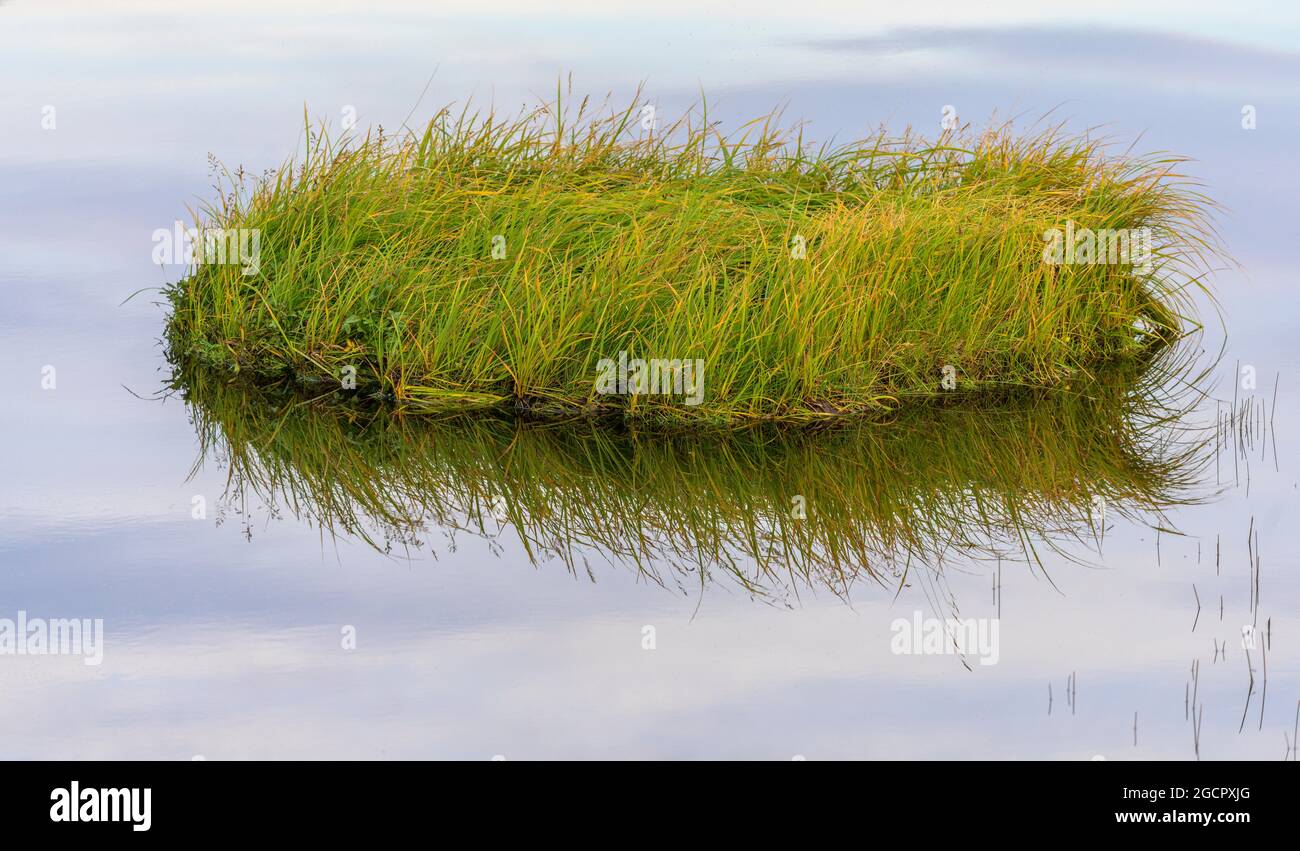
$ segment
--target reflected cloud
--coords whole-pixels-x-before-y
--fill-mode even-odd
[[[1190,86],[1247,91],[1253,98],[1266,93],[1290,93],[1300,89],[1300,52],[1230,42],[1207,37],[1146,30],[1093,27],[1037,26],[1033,27],[987,28],[910,27],[871,35],[806,41],[805,45],[818,50],[859,55],[885,65],[903,65],[913,72],[986,79],[1038,79],[1047,71],[1059,82],[1098,80],[1144,90],[1167,88],[1184,91]],[[1071,92],[1063,91],[1061,100],[1067,100]]]

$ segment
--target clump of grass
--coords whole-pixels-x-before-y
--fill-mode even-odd
[[[951,391],[1055,386],[1175,339],[1195,324],[1190,295],[1214,246],[1205,200],[1179,172],[1181,157],[1111,157],[1102,141],[1049,128],[1019,137],[1006,125],[978,134],[951,132],[930,143],[909,134],[813,148],[771,114],[725,136],[703,110],[659,132],[641,130],[639,102],[616,112],[558,101],[511,118],[443,109],[419,132],[338,139],[308,127],[306,154],[261,181],[246,181],[241,170],[199,216],[199,226],[259,229],[261,256],[255,276],[236,265],[202,265],[167,291],[173,307],[168,335],[172,356],[258,381],[334,386],[354,373],[357,390],[419,412],[510,406],[543,415],[611,414],[629,419],[728,423],[767,419],[797,422],[868,412]],[[1152,228],[1153,266],[1045,264],[1043,233],[1069,224],[1094,230]],[[596,392],[600,361],[628,357],[698,360],[704,365],[701,403],[688,406],[681,395],[606,395]]]

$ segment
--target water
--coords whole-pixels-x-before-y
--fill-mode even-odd
[[[0,246],[0,361],[10,379],[0,409],[0,617],[103,618],[103,664],[57,656],[0,656],[0,755],[10,758],[614,757],[1195,759],[1197,746],[1185,695],[1198,659],[1199,757],[1282,759],[1300,698],[1296,512],[1297,330],[1289,249],[1297,240],[1294,99],[1300,86],[1300,21],[1292,10],[1250,14],[1124,8],[1125,32],[1070,13],[1037,10],[1032,27],[982,10],[794,13],[760,4],[741,22],[670,5],[657,12],[573,8],[543,15],[522,6],[436,12],[394,1],[360,13],[316,5],[8,2],[0,4]],[[467,94],[508,107],[548,95],[570,70],[577,90],[627,96],[639,81],[669,115],[707,91],[711,113],[733,121],[782,103],[820,138],[864,134],[882,122],[932,131],[949,103],[967,120],[1041,112],[1198,159],[1192,171],[1223,206],[1220,231],[1238,264],[1214,275],[1224,326],[1206,305],[1205,387],[1225,414],[1234,396],[1273,428],[1215,456],[1214,401],[1187,414],[1211,447],[1169,470],[1136,470],[1106,437],[1135,414],[1094,410],[1082,429],[1053,428],[1067,413],[1046,406],[987,421],[909,421],[855,442],[681,444],[531,432],[513,443],[513,425],[355,426],[306,411],[285,420],[281,477],[231,479],[230,444],[201,442],[205,422],[265,439],[266,414],[207,396],[155,398],[169,378],[159,342],[165,314],[152,291],[177,272],[151,265],[152,236],[210,195],[209,153],[260,172],[293,153],[305,103],[314,115],[397,128]],[[996,665],[985,654],[898,654],[892,623],[921,616],[1000,617]],[[764,572],[735,530],[796,534],[805,571]],[[1034,510],[986,541],[963,499],[972,484]],[[329,486],[427,498],[385,529],[374,500],[320,502]],[[1100,556],[1087,529],[1095,491],[1112,494]],[[1005,548],[1020,530],[1051,542],[1029,566]],[[815,491],[805,526],[784,512],[786,496]],[[314,471],[296,507],[286,501],[284,475]],[[1258,623],[1252,695],[1241,626]],[[1253,592],[1247,533],[1258,534],[1258,607]],[[813,546],[848,542],[833,570]],[[703,569],[673,545],[704,543]],[[1242,388],[1237,365],[1254,367],[1255,389]],[[573,546],[568,556],[524,548],[531,544]],[[1241,129],[1245,104],[1256,107],[1257,130]],[[44,367],[55,367],[56,389],[41,389]],[[652,548],[635,531],[662,532]],[[492,467],[506,450],[516,467]]]

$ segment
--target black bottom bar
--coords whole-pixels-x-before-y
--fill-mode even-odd
[[[34,763],[8,763],[0,781],[0,812],[7,830],[77,838],[252,836],[279,832],[328,838],[385,828],[418,830],[462,824],[493,833],[517,827],[548,832],[564,821],[568,835],[598,830],[609,839],[607,820],[636,824],[637,837],[685,829],[683,820],[712,822],[740,833],[773,817],[808,830],[818,817],[951,827],[986,835],[1048,838],[1054,828],[1077,832],[1232,835],[1249,826],[1292,826],[1296,807],[1293,763],[825,763],[819,764],[625,763],[544,764],[319,762],[315,763]]]

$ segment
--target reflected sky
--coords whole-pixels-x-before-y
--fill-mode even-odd
[[[770,3],[702,18],[695,4],[572,4],[551,14],[524,4],[428,11],[422,3],[380,3],[364,13],[331,3],[82,3],[17,1],[0,4],[0,276],[0,360],[10,378],[0,408],[5,467],[0,490],[0,612],[104,618],[108,640],[102,667],[62,658],[0,656],[0,755],[11,758],[488,757],[1053,758],[1193,758],[1183,694],[1192,660],[1201,659],[1202,757],[1281,759],[1300,693],[1298,546],[1285,521],[1295,515],[1298,332],[1291,247],[1297,243],[1300,16],[1290,5],[1126,4],[887,7]],[[889,622],[931,605],[919,584],[894,595],[864,586],[848,600],[808,587],[788,607],[760,603],[733,587],[663,589],[619,564],[595,565],[591,576],[531,561],[514,540],[464,538],[409,559],[385,558],[357,540],[332,540],[289,514],[219,515],[227,470],[212,462],[187,479],[200,447],[184,403],[148,400],[168,378],[159,340],[164,315],[153,292],[167,273],[150,263],[151,235],[209,194],[208,153],[260,172],[294,153],[305,109],[334,122],[352,104],[363,123],[397,127],[467,96],[508,106],[553,93],[557,75],[573,71],[575,89],[626,95],[639,83],[669,113],[689,106],[705,90],[713,113],[732,123],[781,103],[817,137],[846,139],[882,124],[934,132],[946,103],[976,124],[995,114],[1030,124],[1044,115],[1197,158],[1193,172],[1226,208],[1218,223],[1236,262],[1214,278],[1228,335],[1213,395],[1231,401],[1236,361],[1256,367],[1260,400],[1276,399],[1276,450],[1253,445],[1249,494],[1228,475],[1217,500],[1173,513],[1179,538],[1117,520],[1094,567],[1049,558],[1048,573],[1004,566],[1000,664],[968,671],[953,658],[892,655]],[[1238,628],[1250,618],[1246,534],[1253,518],[1261,545],[1261,623],[1272,618],[1268,701],[1260,730],[1258,694],[1239,734],[1247,677]],[[988,564],[951,565],[946,585],[966,617],[995,613]],[[1204,348],[1217,353],[1224,336],[1209,306]],[[1072,715],[1062,692],[1077,671],[1079,702]],[[1258,130],[1241,130],[1242,105],[1257,107]],[[340,649],[342,625],[357,627],[357,650]],[[57,367],[57,390],[41,390],[42,366]],[[657,627],[657,650],[641,649],[643,625]],[[55,106],[56,129],[41,129],[44,106]],[[206,497],[208,516],[191,518],[194,496]]]

